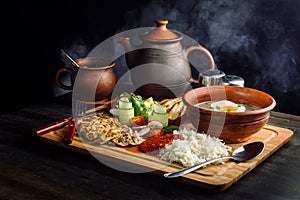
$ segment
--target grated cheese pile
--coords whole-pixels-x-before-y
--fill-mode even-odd
[[[170,144],[159,150],[159,155],[160,159],[170,162],[176,162],[181,164],[185,167],[189,167],[206,161],[207,160],[224,156],[228,156],[230,151],[231,151],[231,147],[224,144],[219,138],[213,137],[204,133],[198,133],[192,129],[184,128],[173,133],[175,134],[181,134],[185,140],[176,139]]]

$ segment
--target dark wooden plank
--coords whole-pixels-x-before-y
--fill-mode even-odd
[[[287,114],[276,112],[271,112],[270,121],[269,119],[269,124],[276,124],[277,126],[284,127],[288,128],[292,130],[299,131],[300,129],[300,116],[298,116]]]

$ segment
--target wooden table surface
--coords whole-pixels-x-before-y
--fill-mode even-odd
[[[168,179],[148,173],[137,174],[121,172],[102,164],[93,157],[71,151],[43,142],[33,134],[32,128],[46,124],[71,115],[71,95],[67,94],[58,98],[22,109],[18,111],[0,116],[0,199],[117,199],[242,199],[300,199],[300,116],[272,112],[269,124],[294,130],[293,138],[286,144],[240,180],[227,189],[221,192],[210,192],[172,179]]]

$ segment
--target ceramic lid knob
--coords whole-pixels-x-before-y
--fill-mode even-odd
[[[155,22],[158,28],[163,29],[167,29],[167,27],[166,27],[168,23],[168,20],[164,19],[158,19],[156,20],[155,21]]]
[[[154,30],[149,32],[145,33],[142,37],[144,40],[161,42],[162,41],[167,41],[178,40],[182,39],[182,36],[179,34],[171,31],[167,28],[168,20],[163,19],[159,19],[155,21],[155,22],[157,26]]]

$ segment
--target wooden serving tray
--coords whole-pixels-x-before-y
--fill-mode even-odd
[[[238,163],[231,161],[225,162],[225,164],[215,165],[211,165],[188,174],[181,177],[176,178],[176,180],[186,182],[184,183],[192,184],[205,189],[217,191],[222,191],[230,186],[254,168],[291,139],[293,134],[292,130],[269,125],[265,125],[260,131],[255,134],[245,143],[233,144],[229,144],[233,149],[233,150],[247,143],[255,141],[261,141],[265,143],[265,149],[259,156],[246,162]],[[135,166],[137,170],[142,169],[149,169],[148,171],[161,176],[166,172],[171,172],[182,168],[182,166],[178,164],[170,164],[161,160],[157,156],[135,152],[130,149],[109,145],[100,145],[96,146],[91,144],[83,143],[79,136],[75,135],[73,142],[68,145],[63,144],[62,140],[64,135],[65,128],[61,128],[61,129],[54,131],[48,133],[40,136],[44,141],[69,149],[82,153],[86,153],[90,152],[94,157],[101,156],[101,161],[113,163],[114,161],[120,163],[120,162],[133,167]]]

